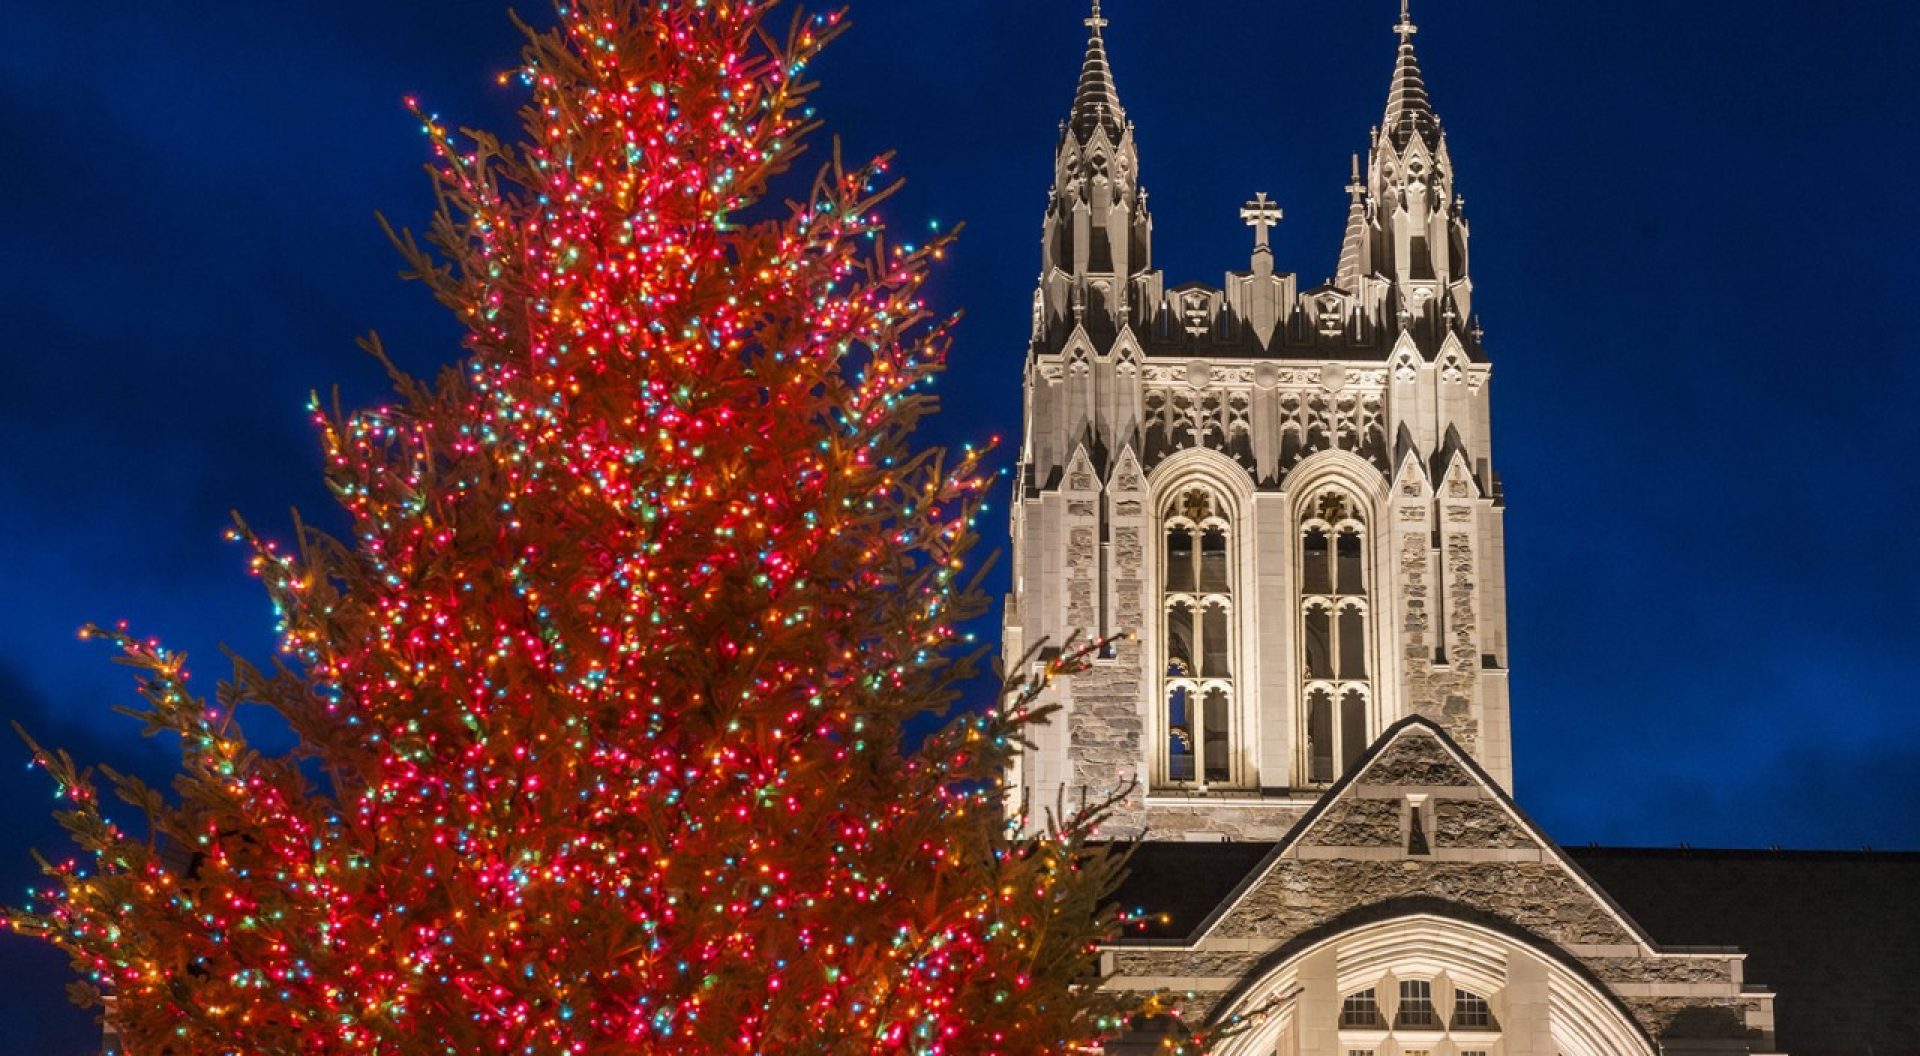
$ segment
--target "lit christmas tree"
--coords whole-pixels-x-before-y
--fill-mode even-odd
[[[1109,1012],[1086,981],[1115,864],[1084,844],[1099,808],[1058,824],[1054,839],[1024,842],[1002,821],[997,781],[1026,721],[1034,687],[904,753],[902,723],[950,704],[971,668],[957,624],[981,612],[978,593],[958,581],[987,481],[974,452],[952,466],[909,443],[948,338],[919,300],[926,267],[943,246],[889,246],[874,213],[886,165],[829,166],[791,210],[762,202],[813,127],[802,71],[840,25],[834,16],[796,21],[784,44],[762,32],[768,2],[578,0],[525,50],[524,145],[448,130],[424,115],[442,207],[425,248],[399,235],[414,272],[468,328],[466,361],[428,385],[399,375],[395,405],[351,414],[315,407],[333,489],[354,525],[350,543],[301,527],[292,553],[240,530],[281,616],[285,662],[268,672],[242,662],[211,704],[189,692],[182,656],[109,631],[140,671],[148,726],[182,735],[183,768],[173,797],[109,771],[109,784],[148,815],[144,833],[108,820],[91,780],[63,753],[34,750],[72,803],[63,819],[87,855],[49,868],[55,888],[8,923],[56,942],[116,1004],[113,1018],[131,1054],[1041,1053],[1090,1043]],[[252,751],[233,718],[243,703],[272,706],[300,738],[285,758]],[[1068,648],[1053,673],[1086,656]]]

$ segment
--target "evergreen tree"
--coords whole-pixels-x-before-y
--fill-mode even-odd
[[[875,214],[887,163],[825,166],[805,200],[777,208],[764,198],[813,130],[803,72],[841,20],[797,18],[784,41],[765,33],[767,0],[566,0],[551,31],[526,30],[522,143],[447,129],[423,114],[441,208],[424,243],[396,235],[412,271],[467,328],[465,360],[428,384],[393,371],[400,398],[370,411],[315,408],[332,489],[353,525],[349,540],[301,526],[290,550],[238,528],[282,619],[283,661],[266,671],[241,661],[210,703],[189,690],[182,657],[120,631],[107,632],[141,673],[146,725],[181,735],[183,765],[172,796],[107,771],[110,786],[148,816],[144,832],[109,821],[92,781],[65,753],[34,750],[72,802],[63,816],[85,860],[47,866],[55,887],[9,922],[55,941],[116,1003],[114,1020],[132,1054],[1038,1053],[1060,1051],[1097,1035],[1104,1009],[1085,981],[1115,865],[1084,842],[1098,808],[1030,842],[1001,820],[999,778],[1022,733],[1034,686],[904,753],[903,722],[950,706],[972,663],[956,625],[981,612],[980,594],[959,580],[987,479],[974,452],[950,465],[909,442],[949,337],[920,301],[924,275],[945,244],[890,246]],[[241,705],[271,706],[299,737],[285,757],[251,750],[233,716]]]

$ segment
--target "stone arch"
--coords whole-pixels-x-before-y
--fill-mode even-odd
[[[1297,642],[1297,674],[1283,707],[1268,709],[1293,732],[1291,766],[1297,783],[1329,784],[1367,745],[1352,743],[1363,733],[1376,737],[1400,717],[1399,674],[1395,660],[1398,601],[1397,577],[1393,576],[1389,481],[1375,464],[1356,452],[1333,450],[1313,453],[1288,472],[1281,483],[1287,498],[1287,523],[1279,534],[1285,539],[1290,584],[1287,618],[1294,629],[1289,639]],[[1345,559],[1350,551],[1364,583],[1360,626],[1333,631],[1351,599],[1344,587]],[[1329,523],[1316,504],[1331,491],[1351,502],[1350,515]],[[1348,690],[1361,686],[1361,710],[1352,723],[1342,716]],[[1323,698],[1315,693],[1315,680],[1322,677],[1339,681]],[[1339,652],[1357,643],[1361,653],[1351,665]],[[1310,566],[1317,560],[1325,564],[1325,582],[1317,581]],[[1329,601],[1324,621],[1310,598]],[[1355,535],[1353,551],[1346,550],[1341,538]]]
[[[1253,482],[1248,471],[1223,452],[1202,448],[1189,448],[1175,453],[1162,460],[1148,475],[1149,502],[1157,510],[1180,488],[1197,482],[1210,485],[1220,490],[1232,505],[1235,519],[1247,518],[1252,514]]]
[[[1382,516],[1389,495],[1388,482],[1377,466],[1355,453],[1341,450],[1324,450],[1306,456],[1282,478],[1282,490],[1291,497],[1295,518],[1301,516],[1312,492],[1330,485],[1342,486],[1367,503],[1369,514],[1376,518]]]
[[[1580,965],[1556,947],[1510,927],[1458,918],[1436,907],[1385,915],[1373,914],[1364,922],[1317,936],[1286,949],[1213,1010],[1214,1025],[1250,1021],[1215,1050],[1216,1056],[1264,1056],[1277,1050],[1287,1031],[1304,1028],[1297,1005],[1315,965],[1323,971],[1331,960],[1331,994],[1344,995],[1389,972],[1400,975],[1444,975],[1478,994],[1494,994],[1516,983],[1516,968],[1545,977],[1530,980],[1537,990],[1543,980],[1546,1002],[1533,1001],[1501,1023],[1502,1031],[1538,1031],[1542,1025],[1525,1017],[1547,1015],[1546,1029],[1561,1056],[1657,1056],[1657,1045],[1617,998]]]
[[[1250,472],[1223,452],[1194,446],[1171,454],[1147,475],[1149,530],[1145,532],[1144,558],[1149,578],[1150,617],[1141,626],[1143,674],[1151,690],[1140,695],[1142,729],[1148,731],[1141,763],[1149,787],[1190,783],[1195,777],[1179,777],[1161,769],[1163,748],[1175,733],[1163,698],[1172,646],[1162,625],[1159,610],[1171,588],[1167,580],[1167,509],[1186,491],[1198,488],[1218,498],[1226,526],[1232,602],[1224,607],[1234,643],[1224,665],[1231,679],[1212,685],[1197,682],[1201,708],[1207,705],[1209,689],[1230,685],[1230,739],[1235,761],[1232,776],[1222,783],[1197,774],[1204,784],[1231,787],[1251,785],[1259,779],[1258,726],[1253,688],[1258,685],[1257,606],[1250,603],[1256,585],[1255,552],[1258,530],[1255,521],[1254,487]],[[1206,666],[1192,674],[1204,680]]]

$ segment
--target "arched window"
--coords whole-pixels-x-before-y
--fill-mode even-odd
[[[1331,783],[1335,778],[1335,748],[1332,693],[1323,686],[1307,690],[1307,739],[1309,759],[1309,780],[1315,783]]]
[[[1372,577],[1367,523],[1362,506],[1343,491],[1329,490],[1315,497],[1299,527],[1299,608],[1301,735],[1306,782],[1313,784],[1330,784],[1351,768],[1370,743],[1375,641],[1370,594]]]
[[[1423,979],[1403,979],[1398,982],[1398,1005],[1394,1021],[1395,1028],[1402,1030],[1437,1029],[1442,1025],[1434,1006],[1431,981]]]
[[[1462,989],[1456,989],[1450,1028],[1455,1032],[1475,1031],[1493,1031],[1498,1029],[1498,1024],[1493,1015],[1490,1003],[1484,996]]]
[[[1379,1046],[1395,1049],[1403,1056],[1424,1052],[1485,1053],[1500,1041],[1500,1026],[1494,1015],[1493,1002],[1480,994],[1455,985],[1445,972],[1435,979],[1419,975],[1389,975],[1374,986],[1345,994],[1337,1020],[1344,1052],[1380,1051]]]
[[[1225,500],[1208,487],[1192,487],[1176,493],[1162,510],[1162,553],[1161,582],[1164,754],[1157,765],[1158,780],[1165,785],[1203,787],[1234,784],[1237,771],[1236,691],[1235,672],[1239,661],[1235,619],[1234,527]]]
[[[1344,997],[1340,1021],[1340,1027],[1350,1029],[1380,1029],[1385,1027],[1375,989],[1369,988]]]
[[[1364,681],[1368,677],[1366,657],[1367,653],[1366,617],[1364,605],[1349,600],[1341,605],[1337,625],[1337,638],[1339,642],[1338,678],[1348,681]]]
[[[1186,524],[1171,524],[1167,531],[1167,564],[1166,589],[1170,592],[1190,592],[1196,590],[1194,530]]]
[[[1303,590],[1311,595],[1331,594],[1332,590],[1331,567],[1329,560],[1330,547],[1329,533],[1323,528],[1309,524],[1305,532],[1302,545],[1303,563]]]
[[[1168,730],[1167,767],[1166,774],[1168,781],[1175,783],[1194,781],[1196,752],[1193,734],[1191,690],[1176,680],[1170,684],[1166,721]],[[1169,666],[1168,674],[1171,679],[1188,673],[1178,664]]]

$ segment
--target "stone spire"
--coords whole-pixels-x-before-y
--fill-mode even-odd
[[[1101,0],[1092,0],[1092,14],[1085,22],[1091,32],[1073,106],[1070,127],[1075,137],[1083,142],[1091,137],[1095,130],[1105,128],[1116,143],[1124,131],[1126,120],[1118,95],[1105,47],[1102,30],[1110,22],[1102,16]]]
[[[1420,68],[1413,40],[1419,29],[1411,19],[1410,0],[1402,0],[1401,19],[1395,30],[1400,39],[1396,64],[1389,95],[1383,128],[1390,135],[1397,150],[1404,150],[1417,135],[1430,149],[1436,146],[1439,134],[1439,122],[1433,110]]]
[[[1352,157],[1350,182],[1346,189],[1350,196],[1349,218],[1335,276],[1335,285],[1350,292],[1356,291],[1364,269],[1363,257],[1368,233],[1368,222],[1365,198],[1367,186],[1362,177],[1360,156],[1356,153]]]
[[[1151,302],[1151,298],[1133,288],[1151,268],[1151,220],[1139,178],[1138,153],[1132,129],[1119,102],[1102,32],[1108,24],[1102,13],[1100,0],[1092,0],[1090,17],[1085,20],[1090,36],[1071,112],[1061,128],[1052,193],[1043,233],[1042,292],[1036,329],[1049,342],[1058,342],[1082,326],[1096,343],[1110,340],[1131,321],[1135,308]]]

